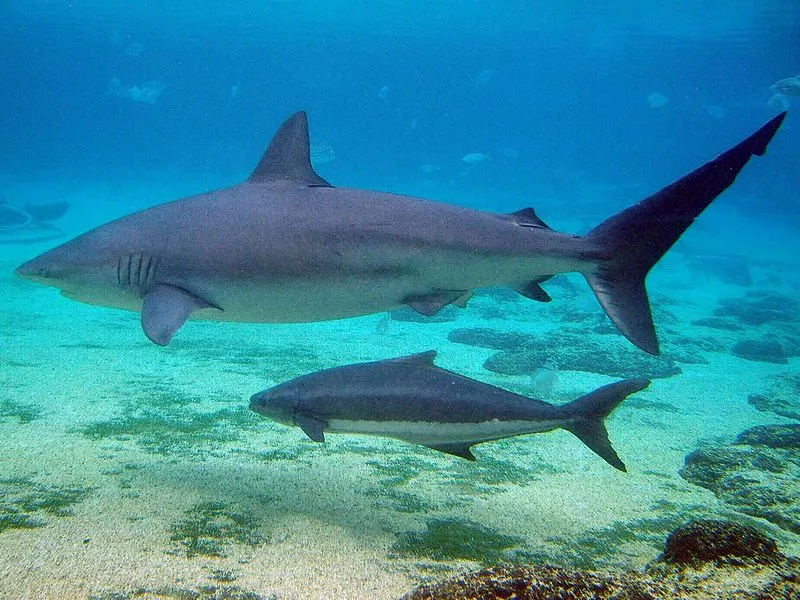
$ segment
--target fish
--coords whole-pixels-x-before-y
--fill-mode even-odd
[[[461,160],[467,164],[472,165],[484,162],[490,159],[490,155],[485,153],[473,152],[474,153],[469,153],[463,156]]]
[[[59,289],[65,297],[99,306],[139,311],[142,330],[153,343],[166,346],[189,318],[221,321],[287,323],[323,321],[391,311],[406,305],[429,317],[451,304],[464,308],[476,288],[508,285],[527,298],[543,302],[552,300],[541,284],[557,273],[580,272],[587,280],[608,316],[626,338],[645,352],[660,353],[645,286],[647,272],[716,197],[728,188],[753,155],[762,156],[784,119],[784,112],[723,154],[655,194],[605,220],[583,237],[553,231],[530,207],[506,215],[396,194],[333,186],[315,172],[310,161],[307,114],[297,112],[283,123],[250,177],[239,185],[150,207],[95,228],[18,266],[15,275]]]
[[[370,435],[393,438],[473,461],[472,446],[505,438],[564,429],[572,433],[610,465],[623,472],[627,469],[610,443],[604,420],[627,396],[645,389],[651,381],[643,378],[623,380],[607,385],[564,405],[559,406],[513,393],[436,366],[434,362],[437,352],[433,350],[403,357],[336,367],[298,377],[253,395],[250,400],[250,410],[284,425],[297,426],[314,442],[325,442],[325,433],[344,433]]]
[[[786,78],[776,81],[770,88],[771,92],[782,94],[788,96],[795,96],[800,97],[800,75],[797,76]]]

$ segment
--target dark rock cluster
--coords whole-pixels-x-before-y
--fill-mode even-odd
[[[557,331],[544,336],[537,336],[508,332],[502,332],[484,328],[454,329],[447,337],[452,342],[499,350],[485,361],[484,366],[487,370],[506,375],[530,375],[537,369],[545,366],[558,369],[593,372],[618,377],[635,377],[662,378],[678,374],[682,371],[669,356],[654,357],[641,352],[622,338],[606,339],[601,343],[593,343],[582,334],[575,331]],[[702,359],[687,356],[683,362],[695,362]]]
[[[800,468],[800,425],[768,425],[751,428],[742,433],[733,444],[699,449],[688,455],[679,474],[688,481],[711,490],[723,501],[739,512],[765,519],[791,532],[800,534]]]
[[[773,376],[763,392],[752,394],[748,397],[748,402],[760,411],[769,411],[781,416],[792,419],[800,420],[800,374],[786,373]]]
[[[793,298],[768,291],[751,291],[741,298],[728,298],[720,300],[719,306],[714,312],[714,316],[731,318],[744,325],[751,326],[757,326],[777,322],[792,322],[800,318],[800,304]]]
[[[779,562],[782,558],[776,542],[755,529],[727,521],[713,520],[693,521],[668,535],[665,551],[659,560],[667,563],[698,566],[704,563],[728,562],[741,563],[768,564]]]
[[[787,364],[789,356],[785,348],[777,341],[770,339],[745,339],[735,344],[731,349],[731,353],[736,356],[750,361],[774,363],[779,364]]]

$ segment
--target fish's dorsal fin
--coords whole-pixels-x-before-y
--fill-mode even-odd
[[[393,359],[390,360],[395,363],[407,364],[419,366],[435,366],[434,361],[437,355],[437,350],[430,350],[428,351],[409,355]]]
[[[509,214],[511,215],[520,226],[536,228],[552,229],[542,220],[538,216],[532,207],[527,207]]]
[[[310,158],[310,147],[307,118],[306,113],[302,111],[294,114],[285,121],[276,133],[261,160],[249,177],[248,182],[255,183],[282,182],[293,182],[315,187],[333,187],[326,181],[316,174],[312,166]]]

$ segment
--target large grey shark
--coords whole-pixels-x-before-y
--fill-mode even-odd
[[[738,145],[663,190],[604,221],[583,238],[551,230],[530,207],[511,214],[496,214],[389,193],[334,187],[315,173],[311,165],[306,115],[300,111],[284,122],[249,179],[233,187],[166,203],[121,218],[86,233],[19,266],[16,274],[60,289],[64,296],[92,304],[141,311],[141,324],[149,340],[165,346],[188,318],[249,322],[303,322],[329,320],[390,310],[405,304],[428,316],[449,304],[464,306],[475,288],[506,285],[537,301],[551,300],[539,284],[558,272],[582,272],[610,318],[630,342],[655,355],[659,350],[644,282],[649,270],[709,204],[731,184],[752,155],[762,155],[786,114],[779,115]]]
[[[600,388],[561,407],[529,398],[462,376],[434,365],[435,350],[400,358],[343,366],[298,377],[252,396],[250,406],[252,410],[283,424],[299,426],[313,441],[324,442],[324,432],[364,434],[391,437],[475,461],[470,447],[484,442],[562,428],[571,432],[613,467],[625,471],[625,466],[611,445],[603,420],[629,395],[645,388],[650,382],[646,379],[623,380]]]

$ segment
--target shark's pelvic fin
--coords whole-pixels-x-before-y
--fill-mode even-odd
[[[611,465],[621,471],[626,472],[626,467],[617,454],[610,442],[604,420],[626,397],[647,387],[651,381],[645,379],[628,379],[604,386],[561,407],[566,421],[564,428],[571,432],[583,442],[594,452]]]
[[[532,300],[546,303],[552,300],[551,296],[539,285],[550,278],[552,276],[546,276],[534,280],[518,282],[510,287],[523,296]]]
[[[648,353],[659,354],[659,348],[645,286],[645,278],[650,269],[677,240],[712,201],[731,185],[752,156],[762,156],[787,113],[781,113],[752,135],[720,156],[650,197],[606,220],[590,232],[585,239],[602,249],[603,257],[596,271],[584,274],[596,296],[612,321],[631,342]]]
[[[426,444],[427,447],[444,453],[464,458],[470,461],[475,461],[476,459],[472,453],[470,448],[470,444],[466,443],[454,443],[450,444]]]
[[[180,288],[164,284],[157,284],[148,291],[144,298],[141,314],[141,324],[145,334],[150,340],[159,345],[166,346],[177,331],[185,322],[194,310],[211,307],[212,305]]]
[[[320,443],[325,441],[324,432],[326,425],[325,421],[319,418],[312,416],[300,414],[296,414],[295,417],[297,424],[308,437],[312,440]]]
[[[402,302],[424,316],[433,316],[446,305],[453,304],[461,308],[465,307],[472,294],[471,290],[436,290],[428,294],[407,296]]]
[[[301,111],[288,118],[278,130],[258,165],[250,176],[248,181],[254,183],[279,182],[295,182],[299,184],[315,187],[333,187],[316,173],[311,165],[308,126],[306,113]]]

